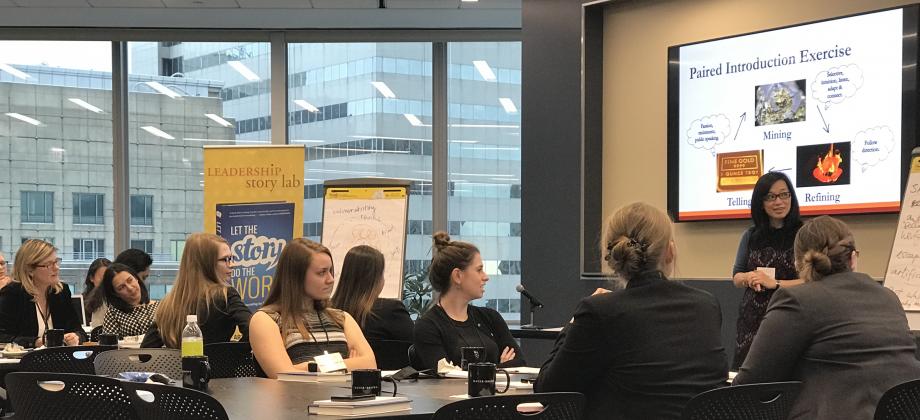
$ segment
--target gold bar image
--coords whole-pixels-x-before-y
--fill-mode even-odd
[[[763,173],[763,150],[753,150],[747,151],[720,153],[717,154],[717,192],[748,190],[752,190],[758,179]]]

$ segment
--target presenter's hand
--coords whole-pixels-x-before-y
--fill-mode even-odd
[[[66,333],[64,336],[64,342],[66,346],[75,346],[79,344],[79,337],[74,333]]]
[[[749,283],[749,287],[753,289],[757,292],[760,292],[771,288],[777,282],[768,275],[762,271],[757,270],[750,273],[751,279]]]
[[[592,296],[600,294],[610,293],[612,291],[607,289],[602,288],[598,288],[592,293],[591,297]]]
[[[511,360],[515,358],[515,352],[513,348],[509,347],[505,347],[500,357],[500,363],[503,363]]]

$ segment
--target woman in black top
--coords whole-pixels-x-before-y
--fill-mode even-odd
[[[111,261],[106,258],[96,258],[90,265],[85,278],[83,294],[85,305],[85,313],[87,322],[93,327],[101,326],[107,309],[105,302],[104,293],[101,288],[102,280],[107,267],[111,266]]]
[[[186,324],[186,315],[197,315],[205,344],[230,341],[235,329],[239,328],[244,340],[248,340],[249,324],[252,313],[242,300],[238,292],[228,284],[232,272],[233,264],[233,256],[227,243],[222,237],[208,233],[196,233],[188,236],[174,286],[159,304],[155,316],[155,322],[143,339],[142,347],[159,347],[180,348],[182,330]]]
[[[71,294],[69,288],[60,282],[60,260],[53,245],[42,240],[32,239],[23,243],[16,254],[12,281],[0,291],[0,342],[12,342],[28,348],[44,346],[44,332],[49,329],[65,329],[64,343],[70,346],[79,344],[85,337],[78,316],[71,303]]]
[[[787,176],[780,172],[769,172],[760,177],[753,190],[751,202],[751,215],[754,225],[745,231],[741,239],[733,269],[733,281],[736,287],[745,288],[740,304],[736,330],[736,348],[732,365],[735,370],[742,365],[775,290],[779,287],[790,287],[801,283],[794,266],[793,245],[796,234],[801,226],[798,202],[791,182]],[[772,269],[773,275],[767,269]]]
[[[392,340],[411,341],[414,325],[404,304],[400,300],[379,298],[384,285],[384,270],[385,260],[383,254],[375,248],[365,245],[359,245],[350,249],[344,258],[337,286],[331,302],[332,307],[343,310],[351,315],[357,322],[368,341],[381,340]]]
[[[620,209],[606,221],[601,241],[606,271],[613,271],[626,282],[625,289],[604,293],[598,293],[581,301],[570,324],[564,328],[549,358],[542,367],[534,388],[535,392],[574,391],[584,393],[587,399],[586,418],[594,420],[659,419],[679,419],[686,403],[697,394],[724,385],[727,375],[727,360],[721,340],[721,312],[718,302],[712,295],[666,278],[673,270],[676,254],[671,221],[665,213],[645,203],[634,203]]]
[[[511,335],[506,323],[496,310],[474,306],[470,302],[483,296],[485,284],[489,279],[485,272],[479,250],[471,243],[450,240],[448,233],[436,232],[433,237],[435,250],[429,272],[430,283],[439,295],[437,302],[416,323],[413,340],[417,357],[421,365],[415,368],[436,370],[439,359],[445,359],[458,367],[461,363],[461,347],[482,347],[486,350],[483,360],[495,363],[502,367],[523,366],[525,362],[517,343]]]

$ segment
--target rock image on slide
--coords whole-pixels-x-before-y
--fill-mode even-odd
[[[755,87],[755,126],[778,124],[805,121],[806,113],[805,79],[768,84]]]

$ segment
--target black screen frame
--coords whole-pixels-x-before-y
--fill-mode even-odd
[[[920,120],[917,115],[919,93],[917,87],[917,82],[920,75],[918,68],[918,44],[917,33],[920,26],[920,5],[894,7],[806,22],[763,30],[671,46],[668,48],[667,147],[668,160],[667,171],[667,208],[675,222],[708,222],[738,219],[746,219],[751,216],[713,218],[685,220],[680,219],[679,204],[680,193],[679,188],[680,160],[679,150],[680,134],[679,120],[680,110],[680,49],[687,46],[781,30],[812,24],[901,9],[903,22],[902,51],[901,158],[901,176],[899,182],[903,186],[907,179],[910,159],[912,149],[918,145],[917,136]],[[898,213],[899,209],[879,212],[839,212],[834,214],[871,215],[886,213]],[[905,195],[901,188],[901,201]]]

